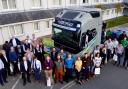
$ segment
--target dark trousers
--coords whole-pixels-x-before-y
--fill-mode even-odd
[[[41,74],[40,69],[34,69],[35,80],[40,81],[41,79]]]
[[[10,65],[9,54],[7,52],[6,55],[8,62],[6,66],[7,71],[8,75],[11,75]]]
[[[6,69],[7,67],[7,71],[8,75],[11,75],[10,64],[8,61],[7,65]]]
[[[4,82],[6,82],[5,70],[3,69],[1,69],[0,72],[0,84],[3,85],[4,85]]]
[[[127,63],[127,68],[128,66],[128,58],[125,57],[124,59],[123,66],[125,67]],[[126,54],[126,56],[127,56],[127,55]]]
[[[73,68],[72,70],[72,68],[66,68],[65,79],[68,83],[69,79],[73,78],[72,77]]]
[[[27,70],[27,72],[23,72],[22,74],[23,84],[26,84],[26,81],[30,82],[30,74]]]
[[[89,77],[89,68],[87,67],[84,69],[82,69],[82,80],[87,80]]]
[[[81,70],[79,73],[76,69],[75,72],[76,70],[76,75],[77,81],[80,81],[81,79]]]
[[[102,57],[102,65],[105,65],[106,56],[105,53]]]
[[[111,57],[111,50],[109,49],[107,49],[107,60],[108,62]]]
[[[118,67],[121,63],[122,54],[117,53],[118,58],[117,63]]]
[[[18,61],[14,62],[14,61],[11,62],[13,66],[13,75],[15,76],[18,71],[19,71],[18,66]]]

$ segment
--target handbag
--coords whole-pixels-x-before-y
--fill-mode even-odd
[[[118,58],[116,54],[114,54],[113,59],[115,61],[117,61]]]
[[[13,66],[10,62],[10,72],[13,73]]]
[[[95,72],[93,73],[97,74],[95,75],[100,74],[100,68],[95,68]]]
[[[50,76],[47,80],[47,86],[51,87],[49,86],[51,86],[51,81]]]

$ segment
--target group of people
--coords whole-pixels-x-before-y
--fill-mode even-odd
[[[106,38],[105,42],[101,45],[97,45],[92,53],[86,53],[81,57],[79,56],[75,59],[72,54],[66,52],[62,49],[58,50],[56,48],[52,48],[50,52],[47,56],[45,56],[46,52],[45,53],[43,42],[38,39],[35,36],[35,34],[33,34],[31,39],[28,35],[24,41],[20,41],[20,40],[14,37],[11,38],[9,42],[7,40],[3,45],[3,50],[1,50],[0,57],[0,83],[3,87],[4,85],[4,84],[8,82],[7,80],[7,76],[15,76],[19,73],[21,73],[23,81],[23,85],[26,85],[27,82],[31,83],[31,77],[33,77],[29,75],[33,75],[36,81],[40,83],[42,80],[42,74],[45,74],[46,84],[48,79],[49,81],[50,79],[51,84],[57,83],[59,82],[63,84],[64,81],[68,82],[73,79],[76,79],[77,83],[81,84],[93,77],[96,73],[95,74],[97,68],[102,68],[106,63],[110,61],[110,59],[114,59],[114,65],[121,66],[121,62],[124,55],[123,65],[127,70],[128,68],[128,43],[127,36],[125,32],[122,33],[119,38],[113,38],[109,30],[107,34],[106,32]]]
[[[114,65],[121,66],[127,69],[128,69],[128,37],[125,31],[122,31],[124,32],[120,34],[118,38],[115,34],[111,34],[113,33],[109,30],[106,34],[106,36],[107,40],[106,40],[105,44],[108,45],[108,49],[106,50],[108,50],[108,54],[107,55],[108,59],[112,58],[115,62],[114,61]]]

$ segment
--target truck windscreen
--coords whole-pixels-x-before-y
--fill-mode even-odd
[[[72,43],[72,44],[75,43],[73,44],[78,44],[79,42],[80,41],[76,39],[78,39],[77,36],[77,32],[76,31],[72,31],[59,28],[54,27],[53,29],[53,33],[54,37],[60,40],[61,40]]]

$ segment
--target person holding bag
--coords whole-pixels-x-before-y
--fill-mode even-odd
[[[45,72],[45,76],[46,76],[46,81],[50,80],[50,83],[54,83],[52,78],[52,72],[53,72],[53,61],[51,60],[50,56],[47,56],[45,61],[44,61],[44,72]],[[49,84],[47,84],[48,86]],[[48,83],[48,82],[47,82]],[[51,85],[51,84],[50,85]]]
[[[116,49],[117,57],[117,66],[121,66],[122,56],[123,58],[124,49],[122,45],[120,44],[119,43]]]
[[[101,58],[99,53],[97,53],[95,58],[94,61],[95,68],[95,72],[96,76],[98,74],[100,74],[100,70],[102,59],[103,58]]]
[[[80,57],[78,57],[75,63],[75,68],[76,72],[77,82],[80,84],[82,84],[81,77],[81,73],[82,65],[82,61]]]

